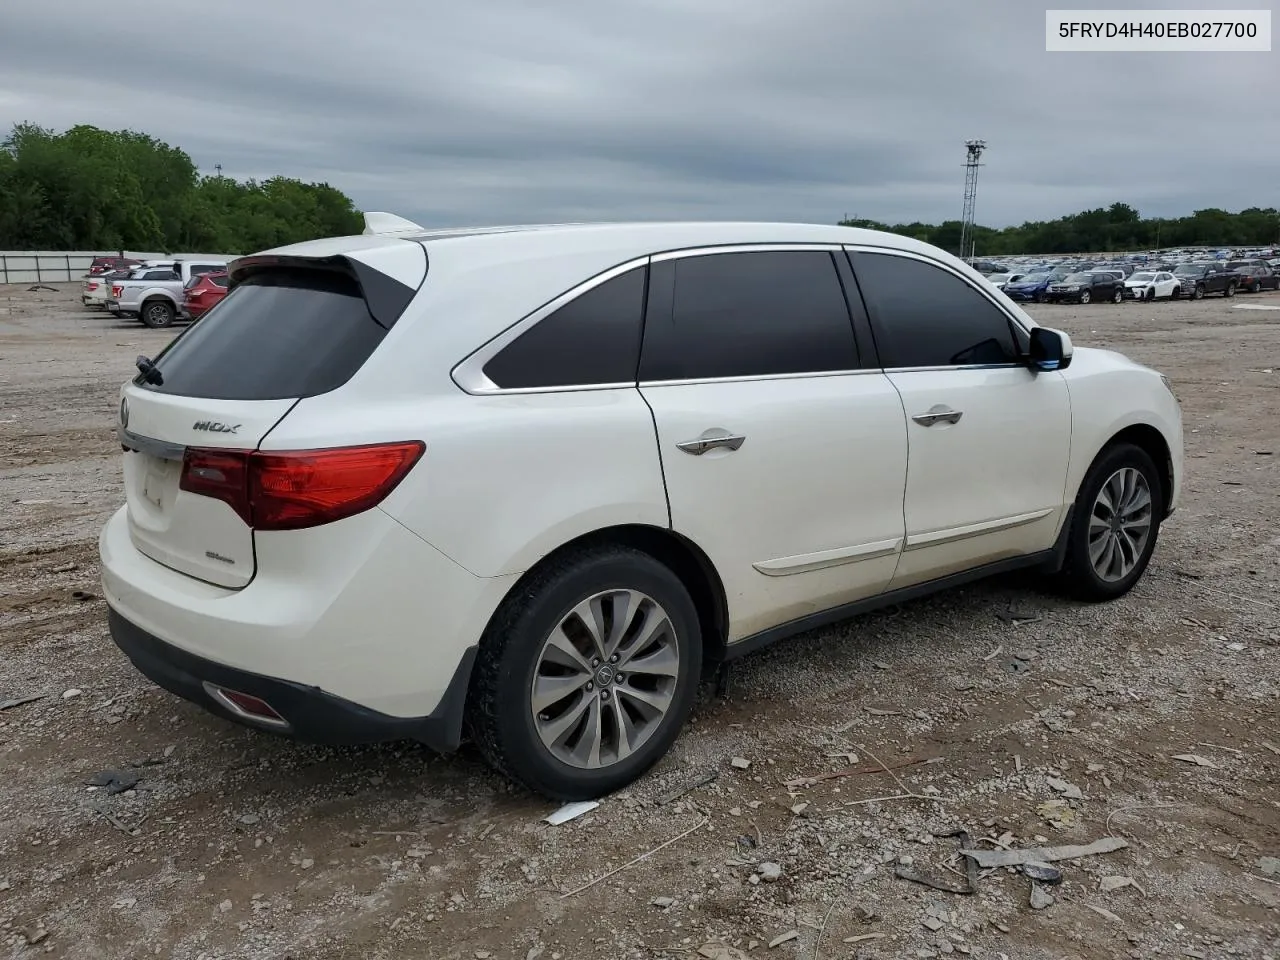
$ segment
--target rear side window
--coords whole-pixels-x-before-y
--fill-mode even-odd
[[[147,280],[164,280],[175,279],[176,275],[172,270],[166,269],[155,269],[147,272],[143,278]]]
[[[162,378],[161,385],[138,384],[156,392],[209,399],[262,400],[308,397],[332,391],[351,379],[388,332],[374,320],[355,280],[341,274],[308,270],[282,270],[251,276],[228,293],[217,308],[192,325],[155,359]]]
[[[923,367],[1017,363],[1018,353],[1008,318],[990,300],[957,276],[937,266],[908,257],[875,253],[856,253],[851,255],[858,284],[867,305],[884,368]]]
[[[212,283],[222,288],[227,288],[229,284],[229,278],[226,276],[215,276],[210,278]]]
[[[646,267],[638,267],[593,287],[545,317],[487,362],[484,373],[498,387],[510,389],[582,386],[636,382],[645,294]]]
[[[830,252],[788,250],[700,255],[660,262],[653,267],[640,378],[646,381],[772,376],[857,369],[858,361],[850,313]]]

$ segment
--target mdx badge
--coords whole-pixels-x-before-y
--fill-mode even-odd
[[[217,433],[234,434],[241,428],[242,424],[229,425],[224,423],[213,421],[198,421],[193,424],[192,429],[196,431],[213,432]]]

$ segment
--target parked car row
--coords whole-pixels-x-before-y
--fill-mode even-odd
[[[104,309],[116,316],[138,319],[148,327],[166,327],[181,319],[196,319],[227,293],[227,261],[207,259],[187,261],[178,259],[170,260],[132,261],[120,268],[122,258],[97,258],[85,280],[81,298],[85,306]],[[116,269],[94,274],[93,270],[99,266],[110,267],[114,264]]]
[[[1228,298],[1239,292],[1255,293],[1280,289],[1280,270],[1262,261],[1237,261],[1222,263],[1214,261],[1162,265],[1153,269],[1127,270],[1121,266],[1093,267],[1068,272],[1060,269],[1037,271],[1022,275],[1014,274],[999,275],[1000,281],[992,281],[1011,299],[1022,302],[1121,302],[1125,300],[1148,301],[1160,299],[1199,299],[1215,293]]]

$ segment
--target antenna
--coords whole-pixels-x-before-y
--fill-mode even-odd
[[[218,162],[215,166],[216,177],[221,178],[222,165]]]
[[[967,157],[965,165],[966,170],[960,251],[961,258],[972,257],[975,203],[976,199],[978,168],[983,165],[980,159],[986,147],[986,140],[972,139],[965,142]]]

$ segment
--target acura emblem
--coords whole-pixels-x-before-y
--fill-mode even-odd
[[[120,421],[121,427],[127,429],[129,420],[129,408],[127,398],[122,398],[120,405]]]

